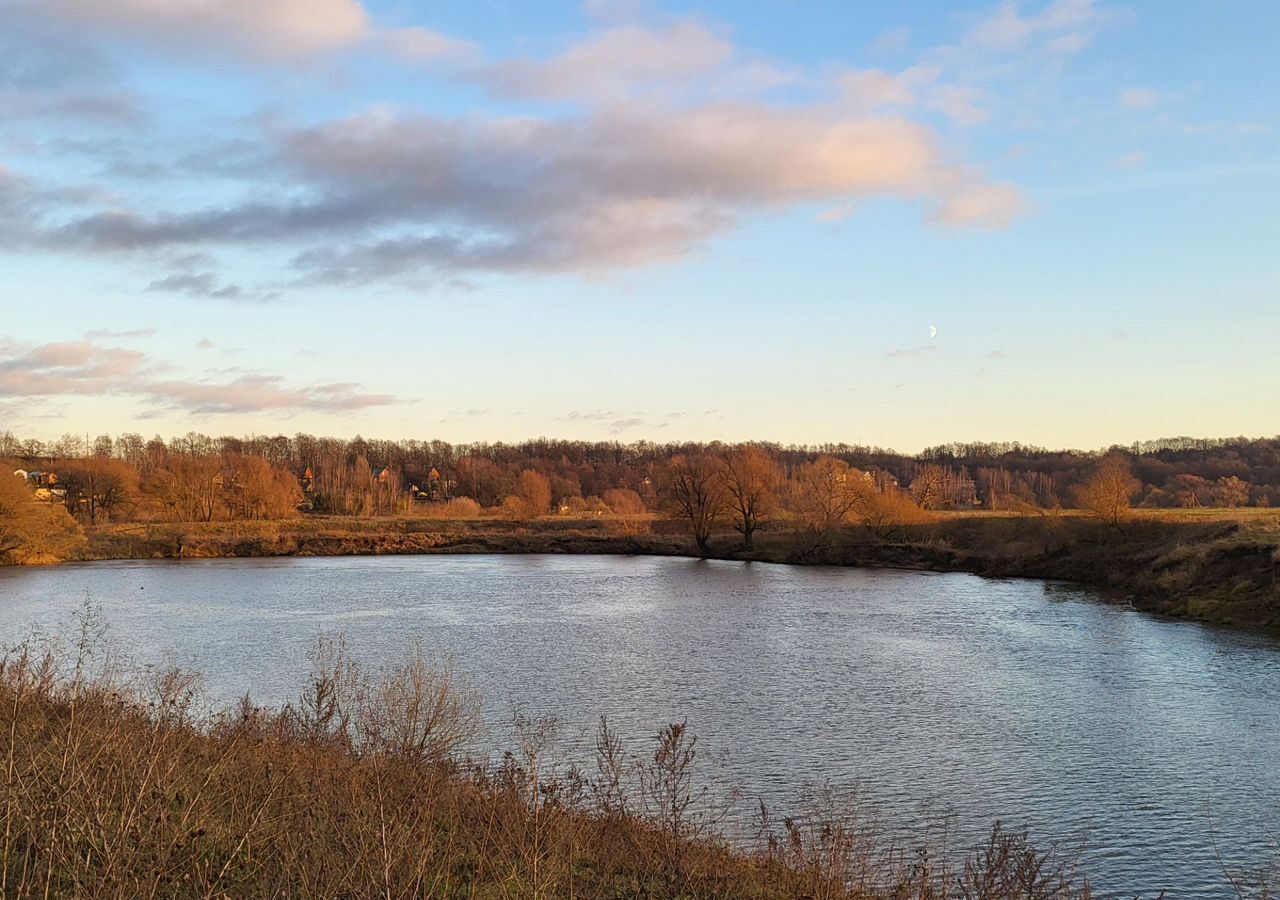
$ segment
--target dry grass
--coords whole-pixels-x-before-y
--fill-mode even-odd
[[[590,772],[556,760],[554,723],[519,719],[515,749],[490,762],[459,756],[476,735],[476,699],[446,665],[417,650],[389,669],[367,674],[349,658],[340,640],[317,644],[309,686],[296,703],[275,712],[256,708],[247,698],[234,710],[203,712],[198,678],[176,669],[143,679],[122,674],[96,655],[88,619],[78,643],[64,654],[29,643],[9,652],[0,664],[0,760],[3,776],[0,894],[9,897],[758,898],[1069,898],[1089,894],[1064,860],[1031,849],[1025,836],[994,828],[989,841],[953,866],[923,850],[896,850],[855,811],[832,804],[804,818],[776,820],[763,808],[755,847],[733,847],[716,832],[717,808],[698,785],[696,740],[682,724],[667,726],[648,753],[630,754],[603,720]]]

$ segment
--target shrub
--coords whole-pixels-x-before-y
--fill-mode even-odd
[[[647,511],[644,502],[637,492],[627,489],[609,489],[604,492],[602,499],[612,513],[623,516],[629,516],[642,515]]]

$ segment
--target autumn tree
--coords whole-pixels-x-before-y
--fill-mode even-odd
[[[763,520],[773,512],[777,504],[776,491],[781,481],[781,475],[777,464],[767,452],[755,445],[742,445],[729,450],[720,458],[719,475],[726,505],[735,518],[734,528],[743,535],[744,547],[747,551],[753,550],[753,535]]]
[[[211,521],[218,507],[223,480],[221,462],[213,457],[174,454],[170,457],[163,466],[157,469],[149,481],[149,490],[177,521]]]
[[[1214,500],[1213,484],[1205,478],[1191,474],[1183,473],[1169,479],[1165,489],[1174,499],[1178,506],[1184,508],[1197,508],[1213,504]]]
[[[401,499],[412,501],[404,491],[404,477],[397,467],[391,466],[385,466],[380,468],[372,478],[373,515],[394,514]]]
[[[628,489],[613,488],[605,491],[602,499],[612,513],[616,515],[627,516],[643,515],[646,511],[644,501],[636,491]]]
[[[550,510],[552,498],[552,491],[551,484],[548,478],[540,473],[532,470],[524,470],[517,481],[515,493],[525,510],[525,515],[531,518],[546,515]]]
[[[19,563],[30,562],[55,561],[66,558],[85,543],[83,531],[60,504],[38,501],[26,480],[0,472],[0,560]]]
[[[1081,506],[1106,521],[1115,524],[1130,515],[1130,502],[1141,486],[1139,481],[1133,477],[1129,459],[1121,453],[1113,452],[1103,457],[1081,489],[1079,496]]]
[[[138,488],[138,475],[134,469],[121,460],[95,456],[89,458],[64,462],[59,467],[59,483],[65,491],[65,503],[69,512],[86,520],[92,525],[98,523],[101,518],[115,519],[129,510],[137,502]]]
[[[285,518],[295,513],[302,496],[298,481],[290,472],[273,466],[263,457],[238,455],[227,459],[224,468],[223,498],[229,517],[236,519],[268,519]]]
[[[1235,476],[1228,476],[1218,479],[1215,485],[1215,493],[1217,502],[1220,506],[1231,508],[1248,505],[1250,490],[1249,483]]]
[[[663,474],[663,498],[677,514],[688,521],[699,551],[705,555],[709,549],[709,539],[715,523],[725,507],[725,498],[719,465],[715,459],[705,454],[689,454],[672,457]]]
[[[944,487],[947,477],[947,473],[944,467],[934,464],[930,464],[921,468],[911,483],[911,493],[916,503],[925,509],[938,509],[943,502]]]
[[[882,484],[868,496],[866,505],[858,509],[858,516],[867,529],[880,540],[886,540],[895,534],[903,532],[903,526],[919,524],[928,520],[929,516],[913,499],[909,493],[891,484]]]
[[[851,521],[856,511],[869,509],[874,488],[865,474],[842,461],[829,456],[823,456],[814,461],[801,465],[788,485],[787,501],[798,531],[814,536],[819,542],[823,541],[835,530]]]
[[[469,454],[459,459],[457,466],[458,481],[462,491],[484,506],[496,505],[500,500],[503,471],[492,460],[473,454]]]

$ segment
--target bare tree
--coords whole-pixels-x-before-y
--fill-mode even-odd
[[[699,551],[705,555],[708,551],[711,531],[725,504],[722,482],[715,459],[705,454],[676,455],[669,463],[665,472],[665,494],[668,501],[680,516],[687,519]]]
[[[834,530],[850,522],[857,511],[869,509],[874,488],[870,479],[862,472],[831,456],[822,456],[813,462],[803,464],[788,485],[788,502],[795,519],[797,530],[815,537],[815,547],[823,544]]]
[[[1249,483],[1235,476],[1227,476],[1218,479],[1215,486],[1215,492],[1217,501],[1221,506],[1231,508],[1247,505],[1249,501],[1250,489]]]
[[[1104,520],[1114,524],[1129,516],[1131,500],[1141,486],[1133,476],[1128,458],[1123,453],[1113,452],[1104,456],[1080,491],[1080,501],[1082,506]]]
[[[931,464],[921,468],[911,483],[911,493],[916,502],[924,509],[936,509],[943,504],[943,494],[947,471],[942,466]]]
[[[60,482],[65,490],[65,502],[69,513],[86,517],[90,525],[97,524],[102,514],[114,519],[117,510],[126,509],[136,501],[138,479],[136,472],[123,461],[95,456],[60,465]]]
[[[776,490],[781,481],[779,468],[770,455],[755,445],[741,445],[727,452],[721,459],[719,476],[724,488],[726,502],[736,519],[734,528],[743,535],[745,550],[754,550],[753,539],[754,533],[761,523],[776,507]]]

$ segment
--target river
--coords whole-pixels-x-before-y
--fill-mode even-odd
[[[600,714],[608,714],[636,750],[665,723],[687,719],[718,783],[740,784],[748,813],[758,797],[786,813],[818,784],[857,792],[894,829],[910,829],[929,809],[953,811],[957,836],[973,839],[996,819],[1031,830],[1033,841],[1083,847],[1083,865],[1096,889],[1128,896],[1213,897],[1229,894],[1218,855],[1230,867],[1256,867],[1280,857],[1280,643],[1271,635],[1167,621],[1102,602],[1082,589],[1025,580],[993,580],[967,575],[605,556],[423,556],[103,563],[0,570],[0,638],[11,644],[33,629],[65,630],[87,594],[99,611],[111,641],[140,662],[174,661],[201,670],[212,697],[227,702],[249,691],[258,701],[278,703],[296,696],[307,670],[306,651],[320,633],[342,632],[356,656],[372,664],[395,656],[413,640],[450,655],[483,697],[494,746],[505,746],[512,709],[559,717],[567,745],[578,747]]]

